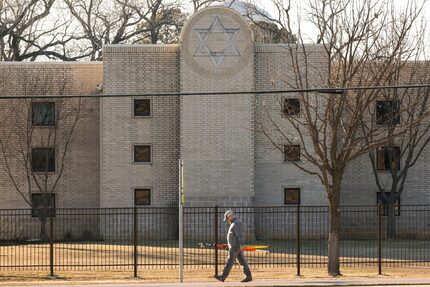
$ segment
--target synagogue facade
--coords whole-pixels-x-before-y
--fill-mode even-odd
[[[290,44],[255,44],[247,21],[235,11],[225,7],[209,7],[194,14],[183,29],[179,45],[104,45],[102,63],[1,63],[2,85],[0,92],[6,96],[48,95],[31,106],[35,133],[44,133],[55,123],[55,117],[37,118],[37,113],[55,112],[56,99],[48,97],[60,95],[60,91],[31,88],[31,81],[42,82],[31,74],[50,76],[50,82],[69,80],[67,95],[87,95],[79,101],[81,118],[77,123],[64,158],[66,132],[50,152],[35,142],[31,148],[33,172],[51,162],[50,171],[52,175],[61,173],[52,198],[58,208],[100,208],[146,206],[176,206],[178,202],[178,159],[183,159],[185,167],[186,206],[267,206],[296,204],[309,205],[327,205],[324,189],[317,177],[302,172],[292,162],[301,160],[297,152],[292,152],[287,159],[259,130],[259,121],[267,111],[265,103],[277,101],[283,104],[286,100],[297,106],[300,117],[300,104],[294,94],[274,94],[257,95],[252,92],[288,89],[287,79],[291,69]],[[377,191],[368,159],[364,157],[351,167],[346,174],[342,198],[344,204],[376,204]],[[16,176],[14,182],[6,169],[0,170],[0,208],[29,208],[23,197],[37,201],[37,187],[27,188],[33,184],[16,162],[12,169]],[[412,170],[407,183],[413,190],[407,187],[402,197],[402,204],[429,203],[428,186],[429,152],[425,151],[420,162]],[[305,45],[296,48],[298,62],[310,62],[309,74],[314,86],[323,81],[328,62],[321,45]],[[285,115],[281,104],[275,117],[281,122]],[[17,192],[18,187],[24,194]]]

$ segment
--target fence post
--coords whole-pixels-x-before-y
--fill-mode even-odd
[[[50,272],[50,277],[54,277],[54,233],[54,216],[53,212],[54,212],[52,208],[50,208],[49,211],[49,226],[50,224],[49,233],[49,252]]]
[[[377,209],[378,217],[377,221],[378,220],[377,228],[378,228],[377,232],[378,250],[378,274],[381,275],[382,273],[382,224],[381,219],[383,210],[381,204],[378,204]]]
[[[296,261],[297,267],[297,276],[300,276],[301,274],[301,269],[300,271],[301,263],[300,261],[301,257],[301,227],[300,208],[300,204],[297,204],[296,221],[296,249],[296,257],[297,263]]]
[[[184,238],[183,234],[184,214],[183,208],[184,200],[184,185],[183,187],[184,181],[183,166],[183,162],[180,158],[179,161],[179,214],[179,282],[183,284],[184,274],[183,270],[184,268]]]
[[[137,206],[135,206],[134,208],[133,217],[134,215],[133,224],[133,236],[134,254],[134,277],[137,278],[138,276],[138,213]]]
[[[218,242],[218,205],[215,205],[214,210],[214,237],[215,249],[214,247],[215,253],[215,275],[218,275],[218,250],[217,246]]]

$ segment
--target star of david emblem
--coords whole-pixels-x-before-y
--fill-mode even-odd
[[[236,57],[241,56],[240,52],[236,46],[234,42],[240,29],[238,28],[225,28],[221,21],[219,17],[215,17],[211,24],[209,28],[205,29],[194,29],[197,33],[199,44],[193,56],[209,57],[216,68],[218,68],[223,61],[225,57]]]

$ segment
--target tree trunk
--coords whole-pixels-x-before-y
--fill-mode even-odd
[[[47,219],[47,218],[46,214],[41,214],[39,218],[40,220],[40,240],[46,242],[44,241],[48,241],[48,236],[46,227]],[[40,212],[43,213],[45,213],[45,211]]]
[[[338,208],[330,207],[329,222],[330,227],[329,228],[328,252],[328,271],[329,275],[333,276],[337,276],[341,275],[340,270],[340,264],[339,260],[340,256],[340,242],[339,238],[340,234],[340,211]]]
[[[155,27],[151,32],[151,44],[157,44],[159,36],[157,30],[156,32]]]
[[[52,217],[51,202],[51,194],[47,193],[44,193],[42,197],[42,203],[38,208],[38,214],[40,222],[40,240],[45,241],[45,243],[49,239],[47,230],[46,225],[47,222],[51,215]]]
[[[329,228],[328,251],[328,274],[332,276],[337,276],[341,275],[340,270],[340,227],[341,223],[340,202],[340,183],[338,184],[334,184],[331,192],[333,196],[330,198],[329,219]]]
[[[388,210],[386,211],[388,212],[387,217],[387,237],[391,239],[396,237],[396,233],[395,216],[395,203],[389,203],[387,207]]]

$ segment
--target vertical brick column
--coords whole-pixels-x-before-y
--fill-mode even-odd
[[[180,99],[180,154],[185,166],[187,202],[187,206],[211,206],[217,204],[231,206],[248,205],[252,204],[254,192],[254,95],[234,94],[234,92],[254,91],[254,63],[252,35],[247,23],[234,10],[218,7],[211,7],[196,13],[188,22],[181,35],[180,52],[180,92],[228,92],[233,94],[185,96]]]

